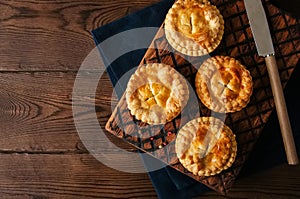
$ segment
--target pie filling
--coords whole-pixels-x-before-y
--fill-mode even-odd
[[[201,117],[193,120],[187,123],[179,132],[176,139],[175,148],[179,160],[186,169],[191,172],[195,175],[203,176],[207,176],[214,175],[230,167],[233,163],[235,159],[237,148],[235,137],[230,128],[224,124],[221,120],[211,117]]]
[[[180,9],[176,16],[180,18],[175,26],[176,27],[177,27],[176,31],[178,31],[191,38],[195,38],[197,36],[203,36],[198,40],[203,40],[209,36],[209,30],[208,23],[205,18],[204,16],[203,9],[199,8],[191,9],[193,8],[189,8],[185,9]]]
[[[253,88],[252,78],[250,72],[237,60],[231,57],[227,56],[215,56],[205,61],[200,67],[196,76],[195,83],[197,93],[202,103],[210,109],[216,112],[232,112],[239,111],[245,107],[249,102],[252,94]]]
[[[226,141],[222,140],[226,138],[223,134],[222,139],[218,138],[211,132],[206,128],[199,128],[194,139],[191,144],[190,147],[183,156],[182,159],[189,159],[191,164],[197,164],[197,169],[199,170],[204,169],[208,169],[212,170],[216,167],[220,167],[228,161],[229,156],[230,152],[231,144],[230,140],[227,137]]]
[[[230,101],[236,99],[239,95],[241,87],[241,76],[240,71],[229,68],[222,67],[212,75],[211,83],[211,87],[212,95],[217,96],[223,99],[224,100],[225,99]]]
[[[135,100],[137,106],[139,106],[141,110],[142,109],[150,114],[150,115],[154,115],[158,117],[165,118],[167,121],[171,120],[174,115],[174,113],[179,113],[181,110],[181,108],[179,100],[175,98],[171,94],[171,90],[167,87],[159,83],[148,83],[144,85],[137,88],[135,92],[131,94],[131,100]]]
[[[212,11],[206,7],[200,7],[196,6],[188,7],[182,6],[176,13],[173,17],[174,24],[174,30],[179,32],[183,34],[185,36],[189,38],[194,40],[200,44],[201,44],[206,41],[210,40],[214,40],[217,36],[220,24],[217,17],[211,18],[206,16],[212,15],[211,13]]]

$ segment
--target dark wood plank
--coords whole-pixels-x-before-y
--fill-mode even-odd
[[[28,152],[55,153],[86,152],[80,140],[75,127],[72,109],[72,92],[75,79],[77,74],[72,72],[30,72],[6,73],[2,72],[0,75],[0,109],[1,113],[0,120],[0,151],[7,152]],[[97,106],[93,106],[92,99],[87,96],[82,96],[82,103],[77,105],[89,110],[96,108],[98,118],[103,130],[106,122],[112,111],[112,91],[112,86],[107,75],[105,72],[100,81],[101,85],[97,89],[95,102]],[[88,88],[90,81],[97,81],[96,76],[90,72],[84,72],[80,74],[80,79],[85,88]],[[93,117],[92,112],[88,112],[83,116],[87,125],[89,125],[89,118]],[[112,136],[110,138],[126,148],[128,145]]]
[[[0,2],[0,58],[1,62],[0,66],[0,70],[4,71],[51,70],[77,70],[86,56],[95,46],[90,31],[96,28],[123,17],[128,14],[159,1],[160,0],[135,0],[131,1],[127,0],[109,1],[111,0],[91,1],[80,0],[50,1],[12,1],[6,0]]]
[[[198,198],[252,198],[263,198],[270,199],[274,198],[278,199],[280,198],[284,199],[289,198],[295,198],[295,199],[300,197],[300,166],[290,166],[286,164],[277,166],[266,171],[261,171],[257,173],[245,176],[237,180],[234,184],[232,188],[227,195],[227,197],[221,196],[214,192],[208,192],[196,198]]]
[[[86,154],[68,155],[42,155],[12,154],[10,155],[0,155],[0,198],[77,198],[156,198],[156,194],[148,178],[147,174],[133,174],[117,171],[101,164],[91,156]]]
[[[95,46],[90,34],[90,30],[120,18],[128,14],[159,1],[160,0],[125,0],[111,1],[107,0],[95,1],[72,0],[48,1],[36,0],[16,1],[2,0],[0,6],[0,110],[0,198],[11,199],[28,198],[32,199],[57,198],[156,198],[156,194],[147,174],[135,174],[123,172],[107,167],[90,155],[81,142],[75,128],[72,112],[72,90],[77,71],[85,57]],[[299,167],[288,167],[284,165],[271,170],[237,180],[228,196],[232,198],[265,198],[270,194],[272,198],[299,198],[300,191],[299,187]],[[97,91],[96,105],[97,113],[102,128],[111,113],[111,100],[112,88],[108,78],[105,74]],[[80,76],[86,85],[95,79],[88,71]],[[110,135],[111,141],[128,150],[136,150]],[[226,198],[214,192],[209,192],[200,197],[211,198]],[[117,162],[121,158],[117,150],[108,155]],[[126,165],[132,169],[143,166],[137,158],[134,165]],[[83,116],[88,120],[92,116],[88,113]],[[84,99],[90,100],[88,96]],[[87,106],[83,103],[81,107]]]
[[[93,198],[157,198],[156,194],[148,178],[147,174],[134,174],[117,171],[107,167],[100,163],[91,156],[87,154],[67,154],[63,155],[35,154],[0,154],[0,198]],[[282,165],[272,169],[248,176],[237,180],[226,197],[212,191],[206,193],[196,198],[299,198],[300,196],[300,171],[300,166],[291,167],[286,165]]]
[[[0,1],[0,38],[1,42],[0,55],[1,61],[0,68],[1,72],[0,77],[1,86],[0,93],[1,114],[0,119],[1,153],[0,170],[0,198],[118,198],[122,197],[129,198],[150,198],[156,196],[151,183],[146,174],[130,174],[111,169],[95,160],[91,155],[83,154],[87,152],[77,135],[72,116],[71,98],[73,85],[76,73],[67,71],[77,71],[85,57],[95,46],[89,31],[158,1],[130,1],[126,0],[114,1],[84,1]],[[99,87],[101,94],[96,100],[99,120],[102,127],[111,113],[111,84],[106,74],[102,82],[103,90]],[[50,73],[25,71],[58,71]],[[16,73],[3,73],[3,71],[19,71]],[[116,138],[110,137],[111,141]],[[123,144],[124,148],[128,145]]]

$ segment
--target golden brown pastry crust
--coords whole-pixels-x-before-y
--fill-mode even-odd
[[[205,61],[200,67],[198,71],[196,76],[195,83],[196,91],[202,103],[210,109],[216,112],[233,112],[238,111],[244,108],[249,102],[252,94],[253,88],[252,78],[249,71],[238,61],[236,59],[226,56],[215,56]]]
[[[176,50],[184,54],[191,56],[199,56],[207,54],[213,51],[219,44],[222,38],[224,31],[224,21],[222,16],[216,6],[212,5],[206,1],[188,0],[179,0],[173,4],[172,8],[167,13],[165,21],[165,32],[166,38],[171,46]]]
[[[226,169],[230,167],[233,163],[235,159],[237,150],[237,144],[234,135],[229,127],[225,125],[222,121],[216,118],[212,117],[199,117],[189,122],[179,130],[175,144],[175,150],[178,158],[181,163],[187,170],[191,172],[195,175],[204,176],[209,176],[217,174]]]
[[[131,77],[127,86],[126,93],[126,101],[131,112],[137,119],[150,124],[163,124],[173,119],[178,116],[187,103],[189,96],[189,91],[187,83],[184,77],[173,68],[168,65],[160,63],[152,63],[144,66],[140,66]]]

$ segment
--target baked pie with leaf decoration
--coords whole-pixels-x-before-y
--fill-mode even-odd
[[[216,112],[232,112],[239,111],[245,107],[249,102],[253,91],[253,87],[252,78],[249,71],[237,60],[231,57],[227,56],[216,56],[206,60],[200,67],[196,75],[195,82],[196,91],[202,103],[207,107],[212,110]]]
[[[222,121],[216,118],[212,117],[200,117],[190,121],[186,124],[180,129],[176,138],[175,145],[175,150],[178,158],[180,162],[187,170],[191,172],[195,175],[202,176],[209,176],[217,174],[224,170],[225,170],[232,166],[232,165],[235,160],[237,149],[237,144],[234,135],[229,127],[225,125]]]
[[[126,101],[131,114],[135,116],[135,118],[149,124],[163,124],[173,119],[179,115],[187,103],[189,96],[189,91],[187,83],[184,77],[172,67],[168,65],[160,63],[152,63],[144,66],[140,66],[131,77],[128,83],[126,91]]]
[[[166,38],[171,46],[176,50],[184,54],[191,56],[201,56],[209,53],[216,49],[220,42],[222,38],[224,31],[224,21],[222,16],[216,6],[212,5],[207,1],[187,0],[177,0],[173,5],[168,12],[166,16],[164,25]]]

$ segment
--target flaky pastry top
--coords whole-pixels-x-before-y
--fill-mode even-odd
[[[126,101],[131,112],[137,119],[150,124],[163,124],[173,119],[181,113],[187,102],[189,97],[189,91],[187,83],[183,76],[170,66],[162,63],[154,63],[152,64],[148,64],[144,66],[140,66],[131,77],[127,86],[126,93]]]
[[[245,107],[249,102],[253,91],[253,87],[252,78],[249,71],[237,60],[231,57],[227,56],[216,56],[206,60],[200,67],[198,71],[196,76],[195,83],[196,91],[202,103],[210,109],[216,112],[233,112],[238,111]]]
[[[199,117],[189,122],[184,126],[179,131],[176,139],[175,146],[176,153],[179,160],[184,167],[195,175],[204,176],[209,176],[217,174],[226,169],[230,167],[233,163],[236,157],[237,145],[234,135],[229,127],[225,125],[222,121],[216,118],[212,117]]]
[[[166,16],[165,23],[165,29],[166,37],[172,47],[181,53],[186,54],[192,56],[198,56],[210,53],[218,46],[222,38],[224,31],[224,22],[223,18],[218,9],[214,6],[207,2],[192,0],[181,0],[174,3],[172,7],[168,12]]]

